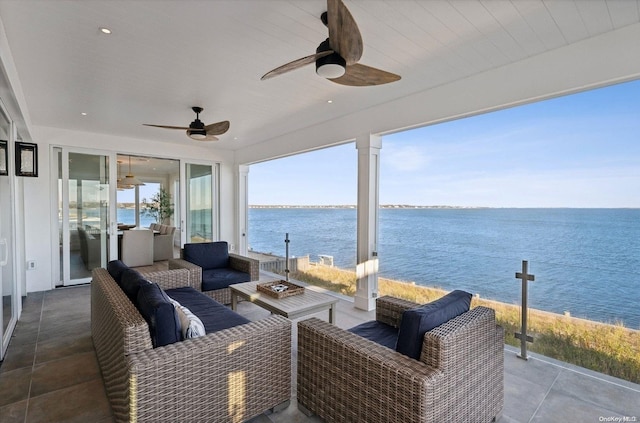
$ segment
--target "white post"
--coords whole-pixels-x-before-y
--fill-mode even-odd
[[[357,259],[356,272],[357,284],[354,304],[356,308],[369,311],[375,309],[375,301],[378,295],[378,259],[377,255],[378,241],[379,180],[381,137],[377,135],[366,134],[356,138],[356,147],[358,151],[358,182],[357,227]]]
[[[237,207],[236,238],[236,243],[237,245],[234,252],[244,255],[248,255],[248,241],[247,237],[248,225],[248,176],[250,167],[246,165],[239,165],[237,171],[237,188],[236,192],[237,198]]]

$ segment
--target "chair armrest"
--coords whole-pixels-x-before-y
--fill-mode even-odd
[[[298,355],[297,392],[298,402],[327,421],[343,421],[346,415],[350,416],[350,421],[378,421],[419,422],[430,421],[423,416],[431,415],[441,401],[441,395],[436,395],[437,387],[443,384],[443,374],[441,370],[432,367],[316,318],[298,322]]]
[[[259,260],[244,256],[232,253],[229,253],[229,266],[234,269],[250,274],[250,280],[255,281],[259,280]]]
[[[183,259],[169,259],[168,266],[170,270],[177,269],[185,269],[189,271],[190,277],[190,286],[193,286],[197,291],[202,291],[202,268],[199,266]]]
[[[404,311],[410,309],[415,308],[421,305],[407,300],[389,296],[384,296],[376,299],[376,320],[396,328],[400,328],[400,322]]]
[[[131,355],[128,359],[131,399],[130,416],[132,421],[245,421],[277,405],[289,400],[291,396],[291,321],[281,316],[272,316],[266,319],[238,326],[192,339]]]
[[[199,290],[201,289],[195,286],[193,281],[191,279],[189,271],[186,269],[172,269],[174,270],[159,271],[155,272],[143,273],[141,274],[148,280],[157,283],[163,291],[164,290],[189,286]]]
[[[495,322],[495,310],[479,306],[426,333],[424,339],[420,360],[428,366],[438,366],[445,374],[442,388],[448,395],[446,402],[448,406],[439,417],[441,421],[454,421],[455,407],[460,404],[475,404],[465,411],[468,415],[467,421],[489,421],[500,414],[504,401],[504,330]]]

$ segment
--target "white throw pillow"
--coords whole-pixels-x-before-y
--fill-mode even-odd
[[[180,321],[183,339],[193,338],[206,335],[206,333],[204,325],[201,320],[186,307],[181,305],[180,303],[169,297],[175,308],[177,314]]]

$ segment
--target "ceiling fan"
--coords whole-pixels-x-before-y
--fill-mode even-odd
[[[199,113],[203,112],[203,107],[194,107],[191,108],[196,114],[196,118],[188,127],[184,127],[163,125],[143,124],[144,126],[148,126],[169,129],[173,129],[186,130],[187,136],[198,141],[217,141],[218,139],[215,135],[221,135],[227,132],[230,125],[230,121],[223,121],[215,123],[206,126],[199,118]]]
[[[285,73],[315,62],[317,74],[339,84],[351,86],[367,86],[380,85],[400,80],[400,76],[395,74],[358,63],[363,53],[363,43],[360,32],[354,19],[349,11],[341,0],[327,0],[327,11],[322,14],[321,21],[328,27],[329,37],[318,46],[316,53],[293,61],[272,70],[262,76],[261,80],[265,80]]]

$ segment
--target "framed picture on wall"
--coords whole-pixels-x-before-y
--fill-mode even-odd
[[[16,166],[16,176],[38,177],[38,163],[37,144],[22,142],[16,142],[15,162]]]
[[[8,142],[5,140],[0,140],[0,175],[8,175]]]

